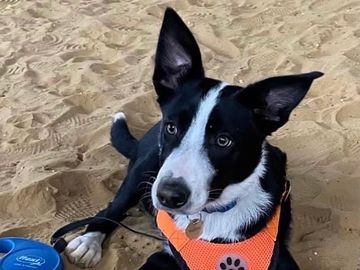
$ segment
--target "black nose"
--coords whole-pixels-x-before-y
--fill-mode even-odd
[[[169,208],[176,209],[181,207],[186,204],[190,195],[190,191],[185,184],[177,179],[175,180],[170,180],[170,182],[166,181],[164,184],[160,184],[158,188],[157,195],[158,200],[159,200],[162,205]]]

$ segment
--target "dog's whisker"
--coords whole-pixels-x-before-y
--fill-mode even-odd
[[[151,195],[147,195],[149,196],[144,196],[140,199],[142,200],[146,199],[151,198]]]
[[[222,189],[213,189],[209,190],[209,192],[221,192],[224,190]]]
[[[144,195],[151,195],[151,191],[148,191],[143,194]]]
[[[151,195],[151,191],[147,191],[149,192],[145,192],[141,197],[141,199],[144,199],[149,198],[153,195]]]
[[[146,171],[142,173],[144,174],[142,175],[150,176],[154,177],[155,175],[156,177],[157,173],[156,171]]]
[[[152,187],[152,185],[148,184],[146,185],[140,185],[137,187],[141,190],[150,190]]]
[[[157,173],[157,171],[153,171],[150,170],[146,171],[144,172],[146,173]]]
[[[148,181],[145,181],[141,182],[138,186],[138,188],[141,188],[141,186],[145,186],[142,188],[149,188],[150,187],[151,188],[153,184],[153,182]]]

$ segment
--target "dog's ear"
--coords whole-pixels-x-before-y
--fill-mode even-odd
[[[173,9],[167,7],[164,17],[159,37],[155,58],[155,68],[153,78],[154,86],[160,101],[165,100],[172,95],[181,84],[188,80],[196,79],[200,79],[204,77],[204,72],[199,48],[193,35],[179,16]]]
[[[264,135],[269,135],[287,122],[292,111],[301,101],[305,96],[309,89],[314,79],[321,77],[324,74],[320,72],[312,72],[303,74],[275,77],[269,78],[255,83],[248,86],[236,95],[239,101],[244,105],[250,108],[254,114],[257,126]]]

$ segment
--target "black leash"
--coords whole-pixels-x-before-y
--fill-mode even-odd
[[[92,217],[91,217],[76,221],[70,223],[58,229],[52,236],[50,242],[52,246],[53,244],[54,249],[61,253],[64,251],[68,243],[67,242],[63,237],[66,234],[74,230],[84,226],[94,224],[96,223],[104,220],[109,221],[130,231],[137,234],[141,235],[158,240],[162,240],[161,241],[165,240],[164,238],[133,229],[126,225],[121,222],[118,222],[114,220],[108,218],[96,216]]]
[[[66,234],[74,230],[84,226],[94,224],[98,222],[106,220],[126,229],[134,233],[141,235],[158,240],[163,241],[166,239],[164,238],[150,234],[130,228],[130,227],[120,222],[104,217],[96,216],[91,217],[87,218],[81,220],[75,221],[64,226],[58,229],[52,236],[50,242],[56,250],[60,253],[64,251],[68,243],[63,237]],[[286,180],[285,185],[284,191],[281,198],[280,203],[282,203],[288,199],[291,189],[290,181]],[[128,217],[128,215],[125,216]]]

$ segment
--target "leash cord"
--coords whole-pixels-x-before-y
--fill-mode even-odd
[[[118,222],[114,220],[108,218],[95,216],[92,218],[97,219],[109,221],[128,230],[131,232],[151,238],[162,241],[165,241],[165,238],[151,234],[150,234],[140,231],[133,229],[130,227],[121,222]]]
[[[107,218],[105,217],[96,216],[88,218],[87,218],[73,222],[57,230],[52,236],[50,242],[54,249],[61,253],[65,250],[68,244],[66,240],[62,237],[66,234],[80,227],[86,226],[87,225],[96,223],[96,221],[103,220],[107,220],[105,221],[111,222],[130,231],[130,232],[145,236],[151,238],[162,241],[165,241],[165,238],[158,236],[133,229],[130,227],[126,225],[121,222],[118,222],[112,219]],[[129,217],[129,215],[125,215],[125,217]]]

